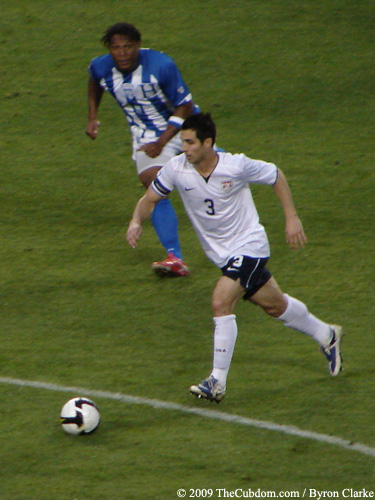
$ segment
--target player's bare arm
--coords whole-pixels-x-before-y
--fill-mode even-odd
[[[104,90],[94,79],[90,77],[88,83],[88,120],[85,132],[91,139],[95,140],[97,136],[100,124],[97,118],[99,108],[101,100]]]
[[[166,129],[160,136],[157,141],[149,143],[140,147],[138,151],[144,151],[149,157],[154,158],[160,155],[164,147],[181,129],[169,123]],[[183,121],[187,118],[192,114],[194,107],[192,101],[188,102],[176,108],[173,115],[175,117],[181,118]]]
[[[297,214],[290,189],[284,173],[278,168],[278,178],[273,187],[276,195],[280,201],[284,212],[286,224],[286,240],[291,248],[297,250],[303,248],[307,242],[307,238],[304,232],[303,226]]]
[[[132,248],[136,248],[138,242],[141,236],[142,232],[142,225],[145,220],[150,217],[153,211],[156,204],[163,198],[156,193],[150,185],[146,193],[138,202],[135,209],[127,231],[127,240],[129,244]]]

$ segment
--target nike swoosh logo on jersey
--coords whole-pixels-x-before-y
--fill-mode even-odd
[[[190,191],[194,189],[195,189],[195,187],[189,188],[185,187],[185,191]]]

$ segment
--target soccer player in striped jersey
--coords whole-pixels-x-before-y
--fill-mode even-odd
[[[180,128],[185,119],[198,110],[176,64],[168,55],[154,50],[141,48],[141,35],[137,28],[127,23],[117,23],[107,29],[101,41],[110,53],[92,59],[89,69],[88,96],[88,121],[85,133],[94,141],[98,134],[100,123],[98,119],[98,111],[104,91],[109,91],[125,114],[133,139],[133,159],[136,163],[139,178],[146,190],[154,179],[159,169],[171,158],[181,152]],[[178,220],[172,205],[166,197],[153,212],[152,222],[159,239],[166,250],[168,256],[164,261],[154,262],[152,266],[155,272],[163,275],[180,276],[188,275],[188,269],[182,257],[178,233]]]
[[[190,392],[198,397],[218,402],[224,398],[226,391],[226,381],[237,336],[237,325],[234,310],[238,301],[242,298],[259,306],[269,315],[282,321],[284,325],[310,336],[319,344],[328,361],[329,372],[333,376],[338,376],[342,363],[340,349],[343,332],[342,327],[328,324],[311,314],[304,303],[282,292],[275,279],[266,267],[270,252],[267,236],[264,228],[259,222],[259,217],[249,187],[251,183],[271,185],[283,208],[286,224],[286,240],[292,249],[302,249],[308,241],[295,208],[289,186],[283,172],[272,163],[251,159],[242,154],[219,153],[213,148],[217,131],[210,115],[200,113],[191,116],[183,124],[181,134],[184,153],[172,159],[162,168],[146,193],[138,203],[128,229],[127,238],[130,246],[136,247],[142,232],[142,223],[152,212],[155,206],[176,187],[204,250],[209,259],[221,269],[222,273],[213,293],[212,304],[214,315],[214,341],[213,368],[209,377],[201,383],[190,387]]]

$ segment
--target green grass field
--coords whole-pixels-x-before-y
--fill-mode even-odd
[[[1,238],[0,298],[2,333],[0,356],[0,377],[119,393],[284,425],[360,443],[374,450],[375,343],[373,337],[375,295],[372,287],[374,256],[374,37],[375,9],[372,0],[314,1],[251,0],[204,2],[85,0],[20,2],[2,5],[0,44],[2,75],[0,82]],[[288,177],[310,243],[303,252],[292,253],[285,244],[283,215],[271,189],[257,186],[254,195],[273,250],[270,267],[284,291],[305,301],[312,312],[327,321],[343,324],[346,331],[343,348],[345,370],[336,380],[329,377],[324,359],[313,341],[285,327],[243,302],[236,309],[239,334],[228,384],[227,398],[218,406],[190,398],[187,388],[209,374],[211,363],[212,321],[210,298],[219,273],[204,255],[176,194],[172,196],[179,218],[184,256],[192,271],[190,278],[178,280],[157,279],[151,272],[150,263],[165,256],[148,222],[138,250],[129,249],[124,235],[135,204],[142,193],[131,159],[131,140],[123,115],[110,96],[104,98],[99,116],[102,124],[97,142],[85,137],[87,68],[90,60],[103,52],[99,40],[106,27],[121,19],[136,24],[143,35],[144,46],[166,51],[178,64],[199,106],[212,113],[218,126],[218,144],[227,150],[278,163]],[[218,489],[300,492],[311,489],[341,494],[345,488],[375,490],[375,456],[310,439],[175,410],[128,403],[103,397],[93,398],[101,410],[102,424],[94,435],[76,438],[64,434],[59,423],[59,412],[66,400],[78,394],[0,383],[0,500],[174,500],[178,489],[213,489],[212,499],[220,498]]]

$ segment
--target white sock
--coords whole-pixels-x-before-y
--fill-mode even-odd
[[[326,347],[329,343],[332,336],[329,325],[319,319],[309,312],[305,304],[298,300],[285,294],[284,295],[288,303],[286,311],[277,319],[283,321],[284,325],[293,329],[297,330],[310,336],[316,340],[321,346]]]
[[[237,329],[236,316],[233,314],[227,316],[217,317],[213,318],[215,326],[214,337],[213,372],[210,374],[214,377],[224,386],[226,385],[226,381],[230,366],[237,336]]]

